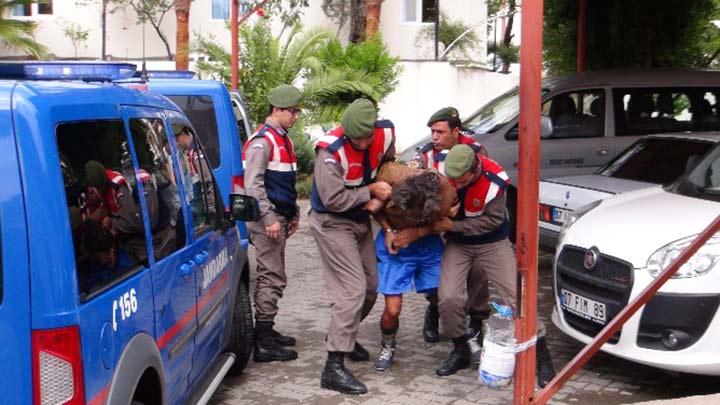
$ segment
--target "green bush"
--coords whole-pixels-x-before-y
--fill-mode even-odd
[[[298,194],[298,198],[309,198],[311,194],[313,177],[312,175],[299,175],[296,184],[296,190]]]

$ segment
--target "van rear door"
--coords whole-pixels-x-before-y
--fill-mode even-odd
[[[0,150],[4,151],[0,164],[0,176],[2,183],[0,190],[0,342],[4,342],[0,347],[0,397],[3,403],[16,404],[32,403],[32,378],[30,337],[30,292],[29,269],[24,201],[22,193],[18,157],[11,114],[11,96],[12,86],[7,84],[0,85]]]

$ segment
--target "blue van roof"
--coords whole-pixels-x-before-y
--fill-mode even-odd
[[[52,111],[53,106],[66,108],[80,105],[89,107],[98,112],[106,108],[111,108],[116,112],[119,105],[126,105],[145,106],[180,111],[176,105],[163,96],[149,92],[144,92],[109,83],[88,83],[76,81],[50,81],[10,80],[15,83],[14,90],[15,96],[26,98],[28,102],[42,104],[43,108],[48,108]]]

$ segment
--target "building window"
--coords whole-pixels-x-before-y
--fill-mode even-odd
[[[32,3],[17,5],[11,8],[11,15],[14,17],[27,17],[39,15],[53,15],[53,10],[52,1],[49,1],[41,3]]]
[[[430,23],[434,22],[436,17],[435,0],[404,0],[403,7],[403,22],[415,22]]]
[[[230,5],[233,0],[212,0],[212,19],[223,20],[229,20],[230,16]],[[249,9],[248,0],[239,0],[239,11],[238,15],[242,15],[246,13]]]

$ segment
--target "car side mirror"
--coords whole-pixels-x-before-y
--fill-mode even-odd
[[[258,200],[254,197],[248,195],[232,194],[230,196],[231,218],[229,219],[250,222],[258,221],[260,218],[260,212]]]
[[[552,120],[547,116],[541,115],[540,129],[541,131],[541,139],[546,139],[551,137],[553,133],[554,130]]]

